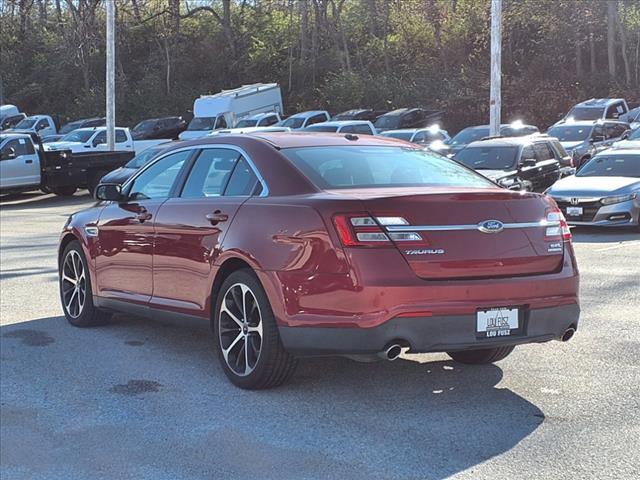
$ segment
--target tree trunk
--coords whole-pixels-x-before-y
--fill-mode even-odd
[[[619,12],[616,10],[615,18],[619,33],[621,42],[621,50],[625,73],[625,77],[626,85],[629,86],[631,85],[631,74],[628,56],[627,53],[627,49],[626,34],[624,26],[619,16]]]
[[[594,35],[592,31],[589,36],[590,58],[590,71],[592,75],[596,74],[597,70],[596,59],[596,55]]]
[[[223,0],[223,14],[222,21],[223,31],[229,47],[231,56],[235,59],[236,55],[235,41],[234,40],[231,23],[231,5],[230,0]]]
[[[616,74],[615,43],[615,39],[616,27],[615,20],[617,9],[617,0],[607,0],[607,43],[608,65],[609,76],[613,78]]]
[[[309,21],[308,1],[306,1],[298,2],[300,10],[300,58],[302,62],[306,62],[309,55],[308,50]]]
[[[378,29],[377,22],[377,0],[365,0],[365,6],[367,10],[368,14],[368,27],[369,35],[376,38]]]
[[[583,65],[582,52],[581,45],[579,40],[577,40],[575,44],[576,67],[576,75],[578,79],[579,79],[583,78],[584,74],[584,69]]]
[[[390,0],[384,0],[384,11],[383,34],[384,38],[383,43],[383,57],[385,72],[385,76],[388,78],[390,74],[390,69],[388,51],[388,42],[389,26],[390,8],[389,4]]]

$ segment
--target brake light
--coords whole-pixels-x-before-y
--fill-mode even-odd
[[[410,231],[396,232],[387,232],[384,226],[395,225],[410,225],[405,218],[397,216],[379,216],[373,217],[364,213],[358,214],[337,214],[333,219],[336,230],[343,246],[348,247],[359,247],[363,246],[374,247],[390,246],[395,242],[406,242],[423,243],[422,237],[419,233]]]
[[[560,238],[564,241],[570,241],[572,237],[570,229],[562,212],[557,207],[547,211],[546,218],[546,223],[551,225],[546,227],[545,238],[547,240],[555,240]]]

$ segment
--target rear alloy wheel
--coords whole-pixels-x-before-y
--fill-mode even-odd
[[[74,326],[83,327],[93,326],[105,323],[110,318],[110,314],[95,308],[93,304],[92,293],[86,259],[78,241],[73,241],[65,248],[62,258],[59,274],[59,284],[61,301],[66,319]]]
[[[499,361],[505,358],[514,350],[515,346],[505,346],[494,348],[448,352],[447,353],[454,361],[465,364],[487,364]]]
[[[274,316],[265,293],[259,281],[250,270],[240,270],[232,273],[223,283],[216,304],[213,326],[219,358],[223,369],[228,378],[237,386],[246,389],[259,389],[275,387],[285,382],[294,372],[297,362],[282,346]]]

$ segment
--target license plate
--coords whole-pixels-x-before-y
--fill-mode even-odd
[[[568,216],[581,216],[583,213],[583,207],[567,207],[566,210]]]
[[[481,338],[492,338],[505,336],[509,336],[516,332],[519,328],[519,308],[493,308],[486,310],[477,311],[476,332],[477,336]]]

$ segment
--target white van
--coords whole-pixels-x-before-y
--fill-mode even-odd
[[[241,118],[260,113],[273,112],[280,114],[283,110],[282,98],[279,85],[275,83],[269,84],[257,84],[247,85],[231,90],[224,90],[214,95],[202,96],[194,101],[194,117],[185,131],[180,134],[179,139],[184,140],[198,138],[206,135],[214,130],[232,127]]]

